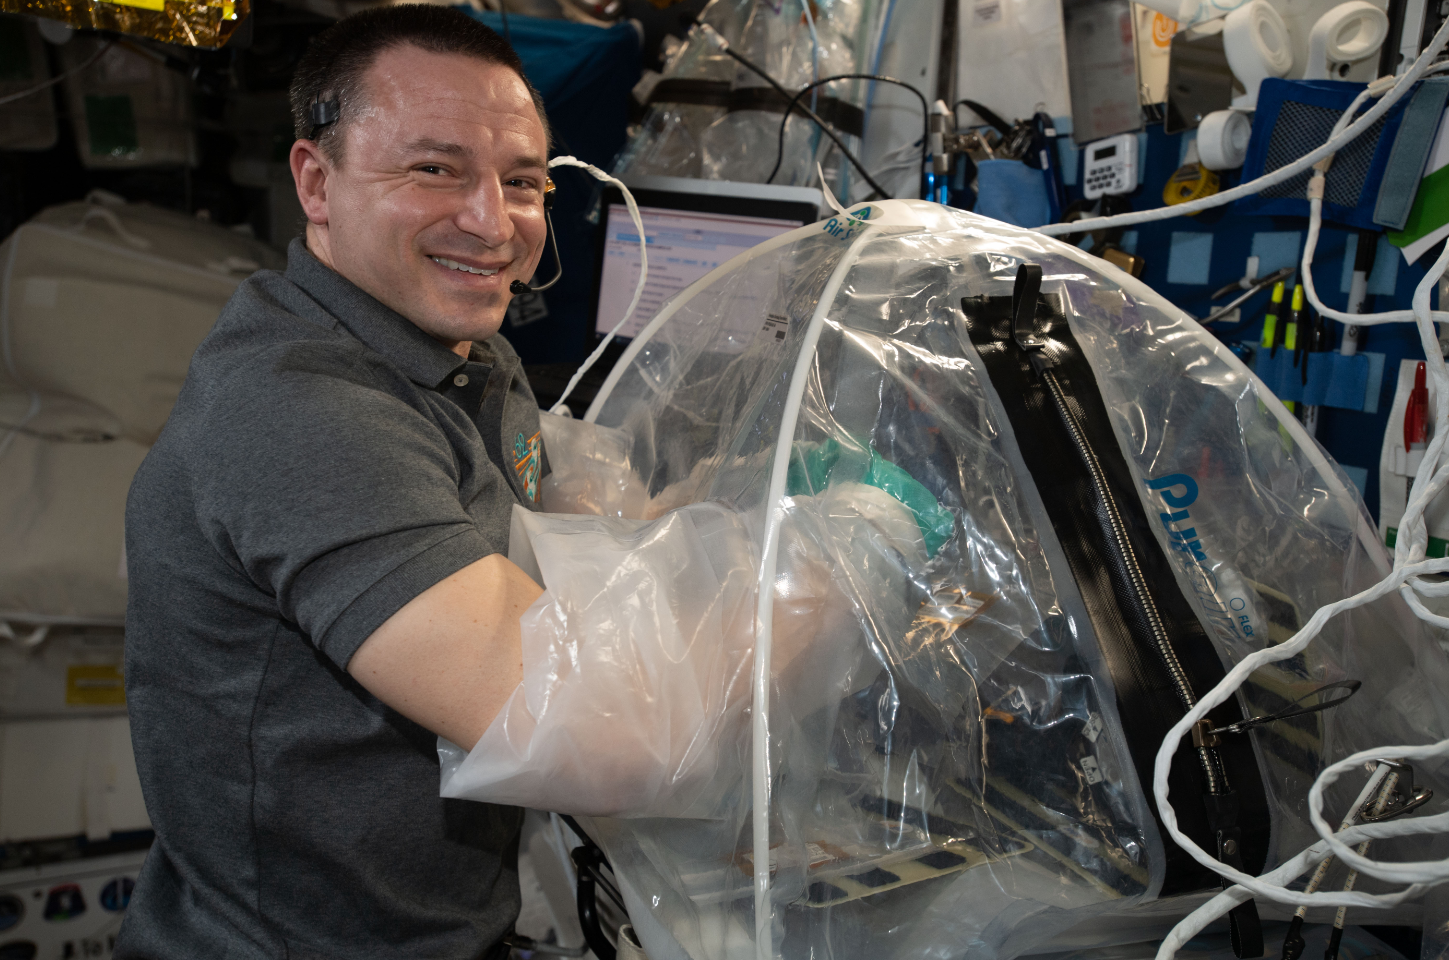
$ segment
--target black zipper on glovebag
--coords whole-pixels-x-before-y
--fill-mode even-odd
[[[1122,602],[1139,612],[1146,626],[1141,631],[1162,660],[1184,713],[1196,706],[1197,699],[1152,596],[1118,506],[1096,452],[1086,438],[1085,431],[1053,369],[1042,362],[1039,374],[1040,380],[1051,397],[1057,413],[1087,472],[1101,505],[1102,541],[1112,557],[1108,569],[1119,572],[1113,583],[1114,591]],[[1221,797],[1230,792],[1219,752],[1213,745],[1201,744],[1196,747],[1208,794]]]
[[[1209,637],[1179,588],[1168,558],[1157,540],[1111,426],[1096,380],[1059,307],[1040,298],[1041,267],[1023,264],[1013,297],[973,297],[962,300],[968,334],[981,358],[1066,559],[1116,691],[1119,716],[1142,788],[1150,795],[1154,754],[1168,731],[1225,673]],[[1224,862],[1253,873],[1261,871],[1268,849],[1269,813],[1261,775],[1248,738],[1203,739],[1176,754],[1168,780],[1181,829]],[[1161,831],[1167,859],[1163,896],[1217,885],[1219,877],[1191,859]],[[1241,956],[1262,956],[1261,932],[1251,900],[1232,914],[1235,953]],[[1211,729],[1233,723],[1242,716],[1234,699],[1210,712]]]

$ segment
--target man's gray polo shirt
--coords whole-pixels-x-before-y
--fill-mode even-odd
[[[516,853],[521,810],[440,798],[435,736],[382,705],[345,672],[350,656],[381,623],[425,589],[488,554],[507,551],[511,506],[533,502],[543,468],[536,403],[503,337],[476,346],[467,362],[323,265],[294,240],[285,274],[264,270],[243,283],[196,354],[172,416],[132,483],[126,518],[129,587],[125,686],[143,792],[157,833],[117,944],[115,957],[155,960],[462,958],[488,957],[519,911]]]

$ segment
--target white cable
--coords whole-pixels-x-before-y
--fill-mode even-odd
[[[1402,519],[1391,572],[1382,581],[1356,595],[1320,608],[1289,642],[1255,652],[1237,665],[1168,732],[1155,758],[1152,788],[1167,833],[1194,859],[1236,884],[1182,920],[1162,945],[1157,960],[1171,960],[1180,946],[1211,922],[1254,896],[1294,905],[1390,906],[1416,896],[1432,885],[1449,881],[1449,862],[1383,863],[1358,854],[1347,845],[1367,836],[1377,838],[1449,831],[1449,814],[1354,827],[1335,837],[1322,816],[1323,791],[1347,770],[1369,758],[1392,757],[1423,759],[1449,755],[1449,740],[1425,746],[1386,747],[1356,755],[1331,766],[1317,778],[1309,794],[1311,822],[1322,840],[1276,870],[1257,879],[1226,865],[1206,853],[1182,832],[1168,797],[1167,775],[1182,738],[1211,710],[1228,699],[1254,671],[1267,664],[1294,656],[1314,640],[1330,617],[1381,598],[1397,589],[1418,618],[1449,629],[1449,618],[1433,614],[1416,595],[1449,595],[1449,584],[1426,584],[1418,578],[1425,573],[1449,573],[1449,560],[1425,561],[1428,536],[1423,511],[1449,483],[1449,466],[1441,463],[1449,437],[1449,381],[1433,320],[1449,318],[1449,313],[1433,313],[1429,307],[1429,293],[1449,266],[1449,246],[1416,288],[1411,310],[1352,316],[1323,306],[1312,284],[1312,261],[1321,228],[1324,176],[1334,153],[1376,121],[1426,73],[1446,69],[1431,63],[1449,41],[1447,21],[1411,68],[1396,83],[1385,77],[1369,85],[1341,115],[1326,142],[1295,162],[1231,190],[1187,204],[1042,228],[1040,232],[1051,235],[1131,225],[1194,213],[1250,195],[1317,165],[1309,187],[1310,225],[1301,267],[1310,302],[1322,315],[1359,325],[1395,322],[1417,322],[1436,392],[1435,433],[1414,481],[1413,494]],[[1349,866],[1386,882],[1411,884],[1407,889],[1376,896],[1356,891],[1304,893],[1284,887],[1329,854],[1337,854]],[[1385,93],[1362,117],[1353,118],[1367,100]],[[1363,790],[1368,795],[1381,777],[1377,774]]]
[[[1395,565],[1421,559],[1426,555],[1428,542],[1427,524],[1424,518],[1425,511],[1449,481],[1449,466],[1441,462],[1449,436],[1449,371],[1446,367],[1433,323],[1429,319],[1429,292],[1449,266],[1449,245],[1415,290],[1412,302],[1426,359],[1426,369],[1436,388],[1435,434],[1428,447],[1415,480],[1415,487],[1400,524],[1400,529],[1405,535],[1402,543],[1395,541]],[[1420,582],[1416,580],[1401,588],[1400,593],[1418,617],[1437,626],[1449,627],[1449,619],[1433,614],[1414,593]]]
[[[1159,952],[1159,960],[1168,960],[1194,932],[1253,896],[1296,905],[1390,907],[1418,895],[1430,886],[1449,880],[1449,861],[1386,863],[1360,856],[1346,845],[1364,839],[1449,831],[1449,814],[1353,827],[1335,837],[1322,817],[1323,791],[1345,771],[1370,758],[1428,759],[1449,755],[1449,740],[1423,746],[1395,746],[1362,752],[1330,766],[1316,780],[1309,794],[1310,819],[1322,840],[1287,865],[1257,879],[1212,858],[1181,831],[1168,797],[1167,775],[1181,738],[1212,709],[1228,699],[1254,671],[1266,664],[1292,657],[1307,646],[1332,616],[1384,597],[1397,588],[1417,615],[1430,622],[1449,625],[1449,621],[1428,611],[1414,594],[1413,583],[1423,574],[1449,572],[1449,559],[1426,560],[1427,532],[1423,514],[1430,502],[1449,482],[1449,465],[1440,462],[1449,438],[1449,379],[1429,310],[1429,293],[1449,265],[1449,246],[1415,289],[1412,312],[1426,352],[1428,369],[1436,388],[1435,434],[1421,464],[1395,547],[1394,568],[1382,581],[1354,596],[1320,608],[1288,642],[1253,653],[1238,664],[1167,733],[1154,762],[1153,793],[1167,832],[1191,857],[1236,884],[1185,919]],[[1351,891],[1306,894],[1286,889],[1315,851],[1335,854],[1361,873],[1392,883],[1411,883],[1407,889],[1378,896]]]
[[[1156,960],[1170,960],[1181,946],[1210,924],[1252,897],[1252,893],[1239,885],[1234,885],[1196,909],[1176,925],[1160,946]],[[1341,843],[1443,832],[1449,825],[1449,813],[1435,816],[1354,826],[1339,832],[1334,839]],[[1300,876],[1333,853],[1328,840],[1320,840],[1259,880],[1287,883]],[[1436,884],[1417,883],[1381,898],[1373,906],[1392,907],[1417,897]],[[1380,774],[1389,768],[1381,767],[1365,786],[1356,803],[1360,808],[1381,781]],[[1382,751],[1367,751],[1359,756],[1373,755],[1375,759],[1389,759],[1395,747]]]
[[[1038,232],[1053,236],[1128,226],[1192,214],[1229,203],[1296,176],[1362,133],[1393,106],[1429,69],[1433,61],[1449,40],[1449,18],[1442,26],[1411,68],[1397,80],[1387,94],[1373,107],[1340,134],[1294,162],[1249,182],[1211,196],[1181,204],[1114,216],[1087,219],[1068,224],[1053,224],[1038,228]],[[1393,78],[1384,77],[1369,85],[1371,90]]]
[[[1295,905],[1323,903],[1339,894],[1303,894],[1269,885],[1213,858],[1180,830],[1173,807],[1168,800],[1168,775],[1177,743],[1211,710],[1228,699],[1253,672],[1269,663],[1287,659],[1302,651],[1331,617],[1388,595],[1406,579],[1420,574],[1449,572],[1449,557],[1399,566],[1385,579],[1356,595],[1324,606],[1315,612],[1303,629],[1287,642],[1257,651],[1242,660],[1177,723],[1171,728],[1157,754],[1154,766],[1153,790],[1164,824],[1173,840],[1197,861],[1255,894]],[[1419,749],[1386,747],[1372,755],[1388,755],[1394,750]],[[1449,751],[1449,741],[1435,746]],[[1373,870],[1363,870],[1371,875],[1378,876]]]
[[[21,92],[0,97],[0,105],[7,104],[36,94],[89,67],[94,63],[113,46],[115,41],[107,41],[90,57],[80,64],[60,74],[53,78]]]
[[[632,316],[645,288],[647,273],[647,242],[641,216],[633,195],[622,181],[589,164],[569,155],[549,160],[549,169],[559,166],[570,166],[583,169],[596,178],[616,186],[622,193],[632,220],[638,232],[640,248],[640,272],[633,296],[624,314],[595,349],[585,360],[572,376],[559,399],[549,410],[549,414],[557,414],[581,379],[598,360],[618,332]]]
[[[820,79],[820,58],[821,48],[818,35],[810,6],[811,0],[800,0],[806,24],[811,38],[812,48],[812,83],[817,83]],[[818,103],[819,87],[814,87],[811,91],[811,100],[810,107],[812,111],[818,110]],[[830,190],[822,178],[821,187],[823,192],[830,194]],[[820,134],[817,130],[814,135],[814,141],[818,146]],[[842,177],[842,183],[846,178]],[[848,200],[848,191],[846,195]]]
[[[1195,910],[1177,924],[1164,939],[1157,954],[1157,960],[1171,960],[1179,949],[1211,923],[1251,897],[1242,886],[1234,885],[1216,896]],[[1266,881],[1279,882],[1290,882],[1330,855],[1327,842],[1321,841],[1302,852],[1296,857],[1261,878]],[[1370,777],[1351,808],[1351,812],[1361,809],[1381,783],[1390,768],[1381,765]]]
[[[821,48],[816,27],[810,7],[811,0],[801,0],[801,5],[804,12],[804,17],[812,43],[812,82],[818,82],[820,78],[819,64]],[[812,109],[816,109],[816,102],[815,98],[817,91],[812,91]]]
[[[1351,314],[1328,307],[1318,298],[1311,269],[1322,225],[1322,209],[1325,172],[1316,171],[1310,182],[1308,189],[1310,208],[1309,226],[1301,262],[1300,276],[1308,301],[1320,315],[1354,326],[1369,326],[1387,323],[1416,321],[1416,315],[1412,309],[1391,311],[1372,314]],[[1371,93],[1371,88],[1360,93],[1333,128],[1330,141],[1338,136],[1361,104]],[[1430,314],[1436,322],[1449,322],[1449,312],[1435,311]],[[1442,71],[1447,65],[1436,65],[1435,72]],[[1439,626],[1449,626],[1449,620],[1444,620]],[[1332,154],[1325,161],[1331,161]]]
[[[921,141],[918,137],[915,141],[904,143],[882,155],[878,160],[878,166],[870,172],[878,181],[893,173],[904,170],[914,171],[920,168]]]
[[[1334,855],[1348,867],[1377,877],[1387,882],[1430,885],[1449,881],[1449,860],[1388,863],[1372,860],[1343,842],[1343,836],[1332,833],[1322,815],[1323,792],[1346,771],[1374,759],[1415,760],[1436,759],[1449,753],[1449,739],[1436,744],[1420,746],[1399,746],[1362,751],[1329,766],[1315,782],[1308,795],[1310,819]],[[1376,838],[1422,832],[1421,827],[1436,825],[1449,826],[1449,813],[1434,816],[1385,822],[1371,825],[1397,828]]]

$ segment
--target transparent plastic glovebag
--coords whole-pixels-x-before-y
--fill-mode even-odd
[[[774,239],[714,271],[672,300],[624,355],[586,419],[549,450],[561,507],[606,515],[522,517],[512,552],[549,590],[525,619],[525,684],[478,750],[444,749],[444,793],[582,813],[610,858],[651,958],[1015,956],[1060,936],[1079,944],[1134,939],[1216,881],[1166,839],[1144,787],[1161,731],[1182,715],[1181,696],[1200,694],[1245,654],[1290,637],[1317,607],[1377,582],[1389,563],[1352,484],[1248,369],[1192,320],[1136,280],[1070,246],[993,221],[915,200],[873,204]],[[1329,710],[1263,725],[1204,751],[1184,743],[1173,763],[1172,801],[1187,832],[1210,851],[1212,805],[1231,794],[1246,867],[1258,873],[1313,841],[1304,796],[1323,765],[1376,743],[1419,743],[1449,735],[1445,656],[1395,595],[1333,619],[1306,653],[1261,670],[1213,719],[1268,716],[1338,680],[1361,681],[1359,694]],[[1041,266],[1042,282],[1023,348],[1013,312],[1016,277],[1027,262]],[[626,730],[617,752],[649,760],[620,767],[598,731]],[[1332,789],[1327,814],[1339,817],[1361,784]],[[768,683],[750,679],[768,645]],[[590,751],[567,745],[587,725]]]

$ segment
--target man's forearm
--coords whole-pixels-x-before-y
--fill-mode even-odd
[[[524,572],[501,555],[492,555],[476,561],[420,594],[386,621],[358,649],[347,666],[349,673],[374,695],[401,714],[466,749],[471,749],[523,680],[519,618],[543,592]]]

